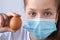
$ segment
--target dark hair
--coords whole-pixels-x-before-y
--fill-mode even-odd
[[[60,1],[60,0],[59,0],[58,5],[58,19],[56,27],[57,25],[57,31],[56,40],[60,40],[60,2],[59,4]]]
[[[52,40],[60,40],[60,0],[56,0],[57,4],[57,8],[58,20],[56,25],[57,29],[57,31],[53,32],[48,38]]]
[[[58,19],[56,26],[57,27],[57,31],[53,32],[48,38],[48,40],[50,39],[51,40],[60,40],[60,0],[56,0],[57,6],[57,7]],[[24,5],[26,8],[27,1],[28,0],[24,0]]]

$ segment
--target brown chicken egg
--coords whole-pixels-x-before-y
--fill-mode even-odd
[[[21,28],[22,22],[21,17],[17,16],[15,16],[11,18],[10,23],[10,27],[11,29],[16,31],[17,30]]]

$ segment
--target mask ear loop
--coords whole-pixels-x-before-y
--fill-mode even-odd
[[[60,27],[58,27],[56,38],[56,40],[59,40],[60,38],[60,30],[59,32],[60,28]],[[58,18],[60,18],[59,16],[60,14],[59,15],[60,11],[60,9],[58,13]],[[60,19],[58,19],[59,20],[60,22]],[[59,22],[58,25],[59,26]]]
[[[55,24],[57,24],[58,18],[59,18],[59,12],[56,13],[56,20],[55,20]],[[58,14],[57,13],[58,13]]]

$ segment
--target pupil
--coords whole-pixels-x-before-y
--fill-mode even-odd
[[[32,15],[35,16],[36,14],[37,13],[33,12]]]
[[[48,12],[44,14],[47,16],[52,15]]]

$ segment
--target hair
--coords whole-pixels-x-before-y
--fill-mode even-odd
[[[60,40],[60,2],[59,4],[60,0],[55,0],[57,5],[57,7],[58,19],[56,26],[57,27],[57,31],[53,32],[48,38],[50,38],[52,40]],[[27,1],[29,0],[24,0],[24,6],[26,9]]]

